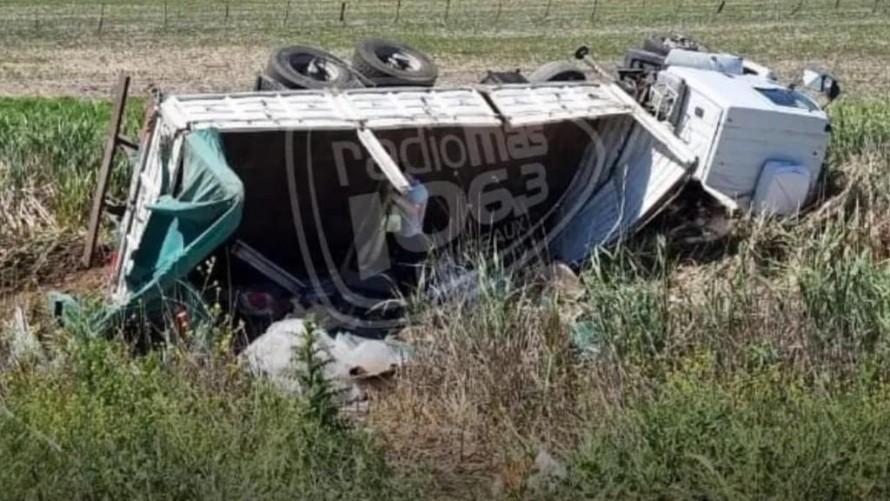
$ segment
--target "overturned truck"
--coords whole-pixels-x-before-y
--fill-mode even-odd
[[[333,298],[366,309],[417,277],[413,265],[471,235],[491,240],[513,262],[530,251],[575,264],[585,259],[591,250],[621,238],[655,212],[693,174],[696,159],[689,147],[615,85],[581,82],[459,88],[314,90],[163,97],[141,147],[130,190],[114,272],[113,303],[122,311],[145,308],[212,256],[229,290],[253,287],[259,276],[295,297],[309,301]]]
[[[306,311],[322,305],[349,324],[390,320],[383,305],[412,289],[420,281],[419,265],[433,256],[447,254],[468,239],[487,242],[508,263],[521,266],[530,255],[579,264],[595,249],[616,242],[646,222],[691,180],[700,183],[708,195],[728,208],[779,214],[793,214],[811,198],[821,173],[830,129],[827,115],[815,101],[768,75],[751,74],[709,54],[681,54],[653,70],[625,69],[634,80],[633,93],[618,83],[575,81],[476,85],[472,87],[432,87],[269,90],[246,93],[160,96],[153,107],[154,114],[139,149],[115,258],[112,316],[154,309],[177,284],[187,281],[201,263],[213,262],[212,282],[222,284],[227,305],[247,314],[281,318],[283,310]]]

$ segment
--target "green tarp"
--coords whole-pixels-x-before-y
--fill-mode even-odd
[[[215,130],[200,130],[188,134],[184,141],[182,160],[182,177],[179,189],[164,185],[160,198],[151,206],[144,233],[140,240],[139,248],[133,255],[133,269],[124,277],[130,292],[125,305],[102,314],[98,322],[107,326],[109,321],[134,311],[152,311],[159,305],[159,299],[186,275],[202,263],[211,253],[231,236],[240,224],[244,200],[244,188],[241,181],[228,164],[223,151],[219,132]]]

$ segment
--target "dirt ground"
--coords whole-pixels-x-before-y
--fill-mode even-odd
[[[217,47],[172,47],[149,51],[123,47],[96,47],[61,49],[39,48],[17,50],[12,56],[0,61],[0,95],[9,96],[35,95],[44,96],[62,95],[67,96],[106,97],[119,72],[129,72],[134,78],[136,91],[153,84],[168,92],[189,92],[242,91],[250,89],[257,73],[263,69],[271,49],[264,46],[246,46],[236,45]],[[484,61],[471,59],[440,63],[440,82],[459,84],[478,81],[488,68],[497,68]]]
[[[153,84],[167,92],[182,93],[250,90],[257,73],[262,70],[271,50],[269,46],[245,45],[195,47],[165,46],[151,49],[115,44],[107,47],[91,46],[79,48],[53,48],[33,47],[10,50],[0,61],[0,96],[59,96],[106,97],[119,72],[128,72],[133,75],[137,92]],[[869,57],[846,61],[787,59],[763,61],[776,69],[781,76],[795,75],[802,66],[824,66],[835,69],[847,92],[852,95],[877,95],[890,84],[890,66],[879,58]],[[495,60],[470,56],[450,55],[436,58],[440,69],[440,84],[466,84],[478,82],[488,69],[531,71],[535,65],[509,56]],[[346,58],[348,53],[337,53]]]

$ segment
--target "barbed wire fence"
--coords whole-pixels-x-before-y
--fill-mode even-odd
[[[824,19],[884,14],[886,0],[189,0],[86,0],[75,3],[65,3],[58,0],[8,0],[0,3],[0,28],[8,31],[43,30],[102,33],[107,31],[156,30],[185,33],[216,29],[250,31],[308,28],[322,26],[382,27],[395,25],[404,27],[486,30],[504,30],[539,27],[590,27],[668,25],[679,23],[703,23],[776,20],[805,18]]]

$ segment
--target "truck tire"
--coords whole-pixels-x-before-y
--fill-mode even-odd
[[[279,49],[273,52],[266,69],[266,76],[289,89],[318,89],[335,87],[340,88],[360,87],[361,85],[354,77],[347,63],[328,52],[311,47],[303,46],[292,46]]]
[[[413,86],[430,87],[434,85],[438,75],[438,69],[428,56],[420,51],[401,43],[380,39],[363,39],[357,44],[354,54],[352,63],[355,70],[374,84],[381,87],[402,86]]]
[[[629,49],[625,54],[624,67],[628,69],[640,69],[648,71],[660,71],[664,66],[665,56],[655,53],[643,50],[633,49]]]
[[[586,81],[586,75],[576,66],[570,62],[562,61],[556,61],[547,63],[534,70],[528,77],[528,81],[534,83],[549,82]]]

